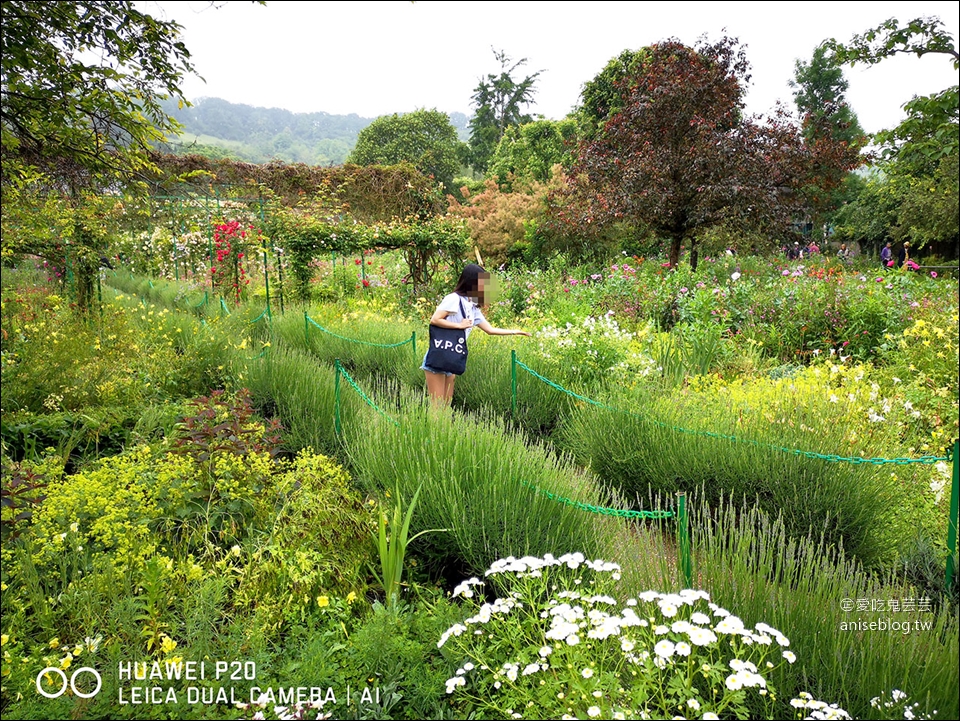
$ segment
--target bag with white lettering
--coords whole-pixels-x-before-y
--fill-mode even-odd
[[[460,375],[465,372],[468,353],[466,339],[466,329],[443,328],[433,325],[429,325],[429,347],[424,363],[428,368]],[[461,300],[460,305],[461,314],[466,320],[466,314]]]

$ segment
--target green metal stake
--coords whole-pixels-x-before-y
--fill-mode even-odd
[[[946,568],[946,588],[948,592],[952,587],[956,571],[955,564],[955,559],[957,552],[958,518],[960,514],[960,440],[955,440],[953,448],[953,465],[949,522],[948,523],[947,548],[948,554]]]
[[[208,200],[205,195],[204,199],[204,203],[207,216],[208,251],[209,266],[210,272],[210,290],[212,296],[214,292],[214,269],[213,252],[212,225]]]
[[[283,259],[277,251],[275,244],[274,247],[274,252],[277,259],[278,291],[281,315],[283,315],[285,311],[284,302],[284,295],[283,291],[284,287],[283,274]]]
[[[678,544],[680,567],[684,580],[686,588],[692,588],[692,567],[690,553],[690,541],[687,512],[686,509],[686,497],[685,492],[677,492],[678,503],[677,524]]]
[[[308,351],[310,347],[309,340],[309,324],[308,315],[307,311],[304,311],[304,316],[305,338],[305,343]]]
[[[175,280],[179,283],[179,268],[177,248],[178,244],[179,234],[175,231],[173,240],[174,242],[173,250],[174,254],[175,274]],[[182,216],[182,202],[179,198],[177,202],[178,216]],[[175,229],[177,226],[176,222],[174,222]]]
[[[338,436],[341,432],[340,411],[340,383],[341,367],[339,359],[335,359],[335,368],[336,372],[335,379],[335,415],[334,419],[335,423],[335,431]]]
[[[263,255],[266,296],[266,308],[268,317],[272,322],[272,314],[270,308],[270,295],[269,276],[267,266],[267,254],[266,247],[264,244],[263,249]]]
[[[516,351],[511,349],[511,408],[512,418],[515,423],[517,419],[517,368]]]
[[[417,358],[416,343],[416,331],[412,331],[412,339],[411,339],[413,350],[414,360],[418,359]]]

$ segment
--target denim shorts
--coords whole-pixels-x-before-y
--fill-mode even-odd
[[[447,376],[452,376],[456,374],[435,369],[431,367],[426,365],[426,353],[420,369],[432,373],[437,374],[441,374]]]

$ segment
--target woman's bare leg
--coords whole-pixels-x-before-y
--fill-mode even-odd
[[[429,396],[434,406],[439,407],[446,405],[448,402],[446,394],[447,376],[441,373],[435,373],[428,371],[424,371],[425,375],[427,390]]]

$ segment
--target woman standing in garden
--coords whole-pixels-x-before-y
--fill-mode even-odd
[[[470,264],[464,268],[454,291],[443,298],[431,318],[430,345],[421,367],[425,373],[427,392],[434,404],[438,406],[448,406],[452,399],[456,376],[462,373],[466,359],[466,342],[472,329],[476,327],[491,335],[521,335],[530,337],[530,333],[521,330],[493,328],[484,316],[480,308],[487,304],[487,292],[490,286],[490,275],[480,265]],[[444,330],[463,331],[463,333],[452,333],[449,341],[443,338]]]
[[[910,253],[910,245],[909,241],[904,241],[902,246],[898,253],[897,267],[902,268],[907,262],[911,260]]]

